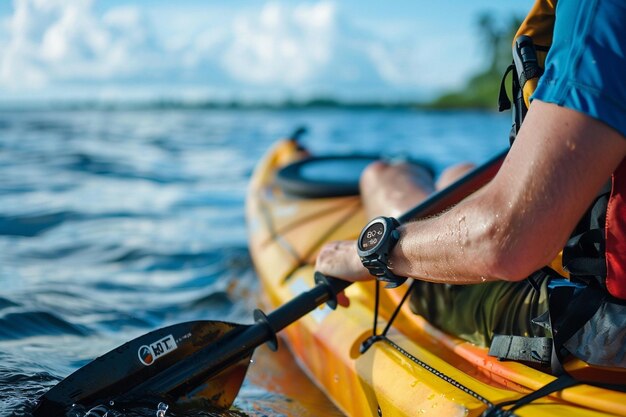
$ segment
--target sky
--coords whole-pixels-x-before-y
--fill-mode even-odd
[[[264,101],[329,97],[351,100],[420,100],[459,86],[482,65],[485,58],[476,23],[480,13],[488,11],[503,21],[514,15],[523,16],[531,8],[532,0],[444,0],[440,1],[402,0],[387,2],[380,0],[265,1],[259,0],[106,0],[0,0],[0,102],[67,100],[120,101],[127,100],[233,100]]]

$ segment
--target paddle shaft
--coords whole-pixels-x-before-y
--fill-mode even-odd
[[[275,338],[276,333],[315,309],[322,304],[332,299],[352,283],[331,277],[326,277],[326,282],[320,283],[310,290],[301,294],[268,315],[266,321],[260,321],[239,332],[233,331],[219,343],[197,353],[189,360],[181,361],[170,369],[166,378],[159,377],[159,392],[169,391],[164,384],[171,386],[185,386],[189,382],[197,382],[203,379],[207,379],[251,354],[256,347]],[[447,187],[433,194],[421,203],[398,218],[401,223],[437,214],[459,202],[488,183],[498,171],[507,153],[506,149],[485,163],[474,169]]]
[[[170,393],[172,399],[182,397],[207,380],[218,374],[225,369],[251,356],[254,349],[264,343],[275,339],[276,333],[329,300],[334,299],[337,294],[349,286],[352,282],[336,279],[330,279],[325,283],[320,283],[310,290],[299,295],[267,316],[266,321],[259,321],[255,324],[232,330],[217,342],[212,344],[170,367],[164,372],[136,386],[122,396],[115,401],[121,403],[136,401],[142,397],[150,397],[150,393]]]

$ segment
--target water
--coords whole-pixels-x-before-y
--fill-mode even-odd
[[[437,169],[462,160],[481,162],[506,146],[509,121],[507,116],[482,113],[431,113],[406,110],[325,110],[257,111],[174,110],[164,111],[0,111],[0,415],[28,415],[37,397],[67,375],[100,354],[150,330],[186,320],[215,319],[249,323],[255,303],[256,280],[246,246],[244,202],[248,178],[256,162],[273,141],[305,123],[312,130],[304,142],[316,152],[382,152],[389,156],[413,156],[431,160]],[[268,388],[261,377],[246,382],[233,409],[223,415],[305,415],[296,401]],[[154,416],[157,411],[156,407],[138,415]]]

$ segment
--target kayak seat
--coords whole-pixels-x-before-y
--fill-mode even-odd
[[[287,195],[303,198],[318,198],[359,195],[359,178],[366,166],[381,158],[376,155],[334,155],[328,156],[310,157],[285,166],[276,173],[276,183],[282,190]]]
[[[348,196],[359,195],[359,179],[366,166],[375,161],[389,159],[378,155],[357,154],[353,155],[337,155],[309,157],[285,166],[276,172],[276,183],[286,195],[302,198],[318,198]],[[431,164],[426,161],[406,158],[402,160],[423,166],[434,178],[435,172]]]

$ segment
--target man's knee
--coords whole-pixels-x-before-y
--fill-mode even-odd
[[[475,168],[475,165],[471,163],[459,163],[461,164],[454,165],[447,168],[442,172],[439,178],[436,183],[436,189],[439,190],[445,188],[466,174],[470,171]]]
[[[375,161],[366,166],[366,167],[361,174],[360,179],[360,188],[362,189],[366,188],[371,184],[375,184],[379,180],[383,173],[387,170],[389,166],[387,163],[380,161]]]

